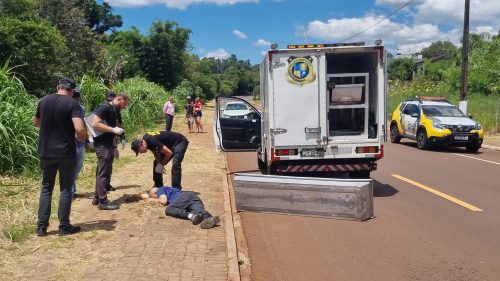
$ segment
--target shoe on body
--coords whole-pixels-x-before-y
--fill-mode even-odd
[[[193,214],[193,215],[190,219],[193,225],[197,225],[201,223],[203,219],[201,215],[199,214]]]
[[[200,227],[203,229],[207,229],[212,228],[220,222],[220,218],[217,216],[213,216],[215,217],[210,217],[206,219],[201,222]]]

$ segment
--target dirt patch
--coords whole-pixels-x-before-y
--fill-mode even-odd
[[[118,264],[127,267],[127,262],[133,263],[133,248],[128,256],[123,256],[124,243],[130,245],[149,236],[153,237],[162,233],[162,228],[169,228],[173,233],[170,238],[175,240],[183,235],[202,240],[195,250],[206,254],[193,257],[183,254],[172,259],[178,258],[200,260],[208,271],[218,267],[211,276],[219,276],[221,280],[225,280],[225,248],[218,247],[219,241],[224,241],[224,232],[222,227],[212,229],[208,231],[202,231],[182,220],[165,217],[163,213],[164,209],[151,200],[140,200],[137,195],[152,187],[153,183],[151,174],[153,157],[151,153],[143,154],[138,157],[131,151],[128,143],[124,151],[120,150],[121,159],[116,162],[112,178],[112,184],[117,190],[109,194],[109,199],[120,205],[120,209],[115,211],[100,211],[90,203],[93,196],[95,167],[90,167],[86,160],[83,179],[78,181],[78,191],[82,197],[73,202],[71,218],[72,223],[82,227],[82,233],[64,237],[57,236],[57,204],[53,208],[48,237],[37,237],[33,235],[22,243],[3,242],[0,252],[0,280],[16,280],[79,280],[107,264]],[[184,189],[198,192],[208,210],[215,214],[223,215],[222,188],[222,170],[224,166],[223,155],[215,153],[212,135],[213,105],[206,105],[202,122],[206,133],[189,133],[182,114],[178,114],[174,121],[173,131],[181,132],[189,139],[190,143],[183,162],[183,176],[182,180]],[[187,277],[191,280],[203,279],[204,274],[197,273],[196,269],[189,270],[170,263],[172,277]],[[170,184],[170,163],[164,178],[164,184]],[[129,272],[124,268],[123,273],[132,276],[133,272]],[[188,251],[191,244],[186,240]],[[162,123],[157,129],[164,128]],[[85,157],[95,157],[93,154]],[[34,199],[31,204],[37,204]],[[191,278],[186,272],[191,272]],[[119,275],[113,275],[119,280]]]

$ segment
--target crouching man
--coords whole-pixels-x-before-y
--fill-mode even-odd
[[[150,190],[148,194],[143,194],[141,198],[157,198],[157,202],[167,207],[164,213],[168,216],[183,219],[188,219],[195,225],[199,224],[202,229],[208,229],[213,227],[220,222],[219,216],[212,216],[209,212],[205,210],[204,205],[200,198],[194,192],[186,191],[182,191],[173,187],[163,186],[159,188],[155,187]]]

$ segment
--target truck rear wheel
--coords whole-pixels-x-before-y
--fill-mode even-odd
[[[257,158],[258,166],[259,169],[261,170],[265,170],[267,167],[266,163],[259,158]]]

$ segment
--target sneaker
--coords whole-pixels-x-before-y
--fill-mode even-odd
[[[36,232],[37,236],[46,236],[47,234],[47,227],[42,226],[38,226]]]
[[[201,223],[202,221],[202,216],[199,214],[194,214],[190,219],[193,225],[197,225]]]
[[[92,205],[98,205],[99,203],[99,198],[96,196],[95,195],[92,201]]]
[[[106,190],[107,192],[112,191],[116,191],[116,188],[110,185],[106,187]]]
[[[218,222],[219,224],[220,220],[218,216],[214,216],[216,217],[211,217],[206,219],[201,222],[200,227],[203,229],[208,229],[214,227]]]
[[[79,226],[67,225],[65,226],[59,226],[59,232],[58,230],[59,236],[69,235],[77,233],[81,231],[81,227]]]
[[[99,203],[98,208],[101,210],[114,210],[119,209],[119,206],[115,204],[112,204],[111,201],[110,201],[106,199],[106,200]]]

